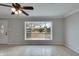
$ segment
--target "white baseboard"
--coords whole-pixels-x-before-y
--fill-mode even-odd
[[[79,54],[79,51],[78,51],[74,48],[69,45],[65,45],[65,47],[66,47]]]
[[[6,44],[0,44],[1,45],[65,45],[62,43],[29,43],[31,44],[27,43],[10,43]]]

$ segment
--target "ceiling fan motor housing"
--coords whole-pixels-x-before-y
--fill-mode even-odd
[[[21,5],[17,3],[12,3],[12,8],[13,6],[16,10],[17,11],[21,9]]]

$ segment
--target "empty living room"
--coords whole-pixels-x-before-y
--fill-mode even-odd
[[[0,3],[0,56],[79,56],[79,3]]]

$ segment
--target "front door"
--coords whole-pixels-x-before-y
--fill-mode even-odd
[[[7,29],[8,21],[6,20],[0,20],[0,44],[8,44],[8,36],[7,33],[8,35]]]

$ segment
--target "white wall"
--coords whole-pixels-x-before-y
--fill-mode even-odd
[[[65,36],[65,42],[66,44],[65,45],[73,50],[78,53],[79,53],[79,12],[76,13],[70,16],[65,19],[65,34],[66,38]]]
[[[19,18],[21,19],[15,18],[11,19],[6,19],[7,20],[8,20],[8,43],[11,44],[21,44],[34,43],[32,42],[37,43],[42,43],[55,44],[63,44],[64,43],[63,36],[64,32],[63,34],[63,19],[59,18],[60,19],[55,19],[48,17],[30,17],[26,18]],[[53,40],[51,41],[44,41],[46,42],[42,41],[28,41],[24,40],[24,21],[29,21],[27,20],[32,21],[44,21],[44,20],[48,21],[52,21],[53,23]],[[6,20],[4,19],[2,19],[0,20]]]

